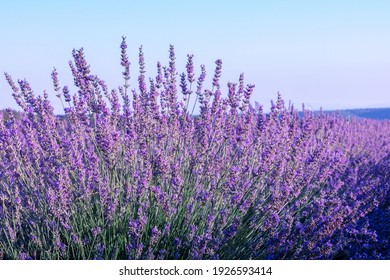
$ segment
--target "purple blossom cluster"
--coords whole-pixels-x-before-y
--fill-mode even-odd
[[[139,49],[138,89],[132,89],[130,83],[130,65],[125,37],[120,45],[124,84],[110,91],[104,81],[92,73],[82,49],[73,51],[73,60],[69,64],[77,90],[72,93],[70,87],[61,85],[55,68],[52,73],[55,96],[60,99],[64,108],[64,116],[55,115],[47,93],[36,95],[26,80],[13,81],[10,75],[4,74],[22,111],[21,117],[16,119],[11,109],[0,120],[0,253],[6,259],[349,259],[389,259],[389,215],[390,159],[390,122],[343,118],[337,115],[315,114],[304,109],[302,115],[291,105],[286,106],[280,94],[272,104],[270,113],[265,114],[261,105],[252,106],[250,99],[255,85],[244,85],[244,74],[240,75],[238,83],[228,83],[225,96],[220,83],[222,61],[217,59],[211,89],[205,89],[206,70],[203,64],[197,77],[192,55],[188,55],[185,71],[180,75],[176,69],[174,46],[170,46],[168,67],[157,64],[157,76],[146,80],[143,49]],[[200,115],[193,115],[195,106],[199,106]],[[189,108],[191,98],[195,99],[193,109]]]

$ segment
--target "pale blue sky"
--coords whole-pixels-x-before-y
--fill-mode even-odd
[[[93,72],[99,75],[112,88],[122,84],[119,47],[122,35],[127,37],[131,62],[132,87],[136,88],[138,46],[143,44],[148,75],[155,77],[155,67],[157,60],[167,64],[169,44],[174,44],[177,58],[177,70],[185,71],[186,56],[189,52],[195,55],[195,66],[199,74],[199,65],[205,63],[210,81],[214,66],[214,61],[220,57],[223,61],[222,83],[236,82],[240,73],[244,71],[246,82],[256,84],[252,100],[264,104],[266,108],[279,90],[286,101],[290,100],[299,108],[303,102],[314,109],[333,109],[390,106],[390,1],[382,0],[360,1],[356,0],[322,1],[287,0],[259,1],[204,1],[114,1],[4,1],[0,0],[0,71],[9,73],[14,79],[27,78],[37,94],[46,89],[53,94],[50,76],[53,66],[58,69],[61,86],[73,84],[68,65],[72,49],[83,47]],[[5,78],[0,78],[0,108],[17,107]],[[61,105],[51,93],[56,112],[61,113]]]

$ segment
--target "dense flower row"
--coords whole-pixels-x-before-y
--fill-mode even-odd
[[[390,163],[390,122],[358,119],[349,119],[305,111],[301,117],[292,106],[286,106],[279,94],[269,114],[264,114],[260,105],[252,106],[249,99],[255,86],[245,84],[242,74],[237,84],[229,83],[226,96],[222,95],[220,80],[222,61],[217,59],[211,89],[202,88],[207,72],[202,64],[199,77],[194,74],[193,56],[189,54],[185,72],[180,75],[176,71],[174,48],[170,46],[168,67],[157,64],[157,77],[146,81],[142,47],[139,53],[138,89],[130,89],[130,63],[126,52],[127,46],[124,37],[121,46],[121,64],[123,68],[124,85],[110,91],[103,80],[91,73],[82,49],[73,51],[73,61],[69,63],[78,92],[73,94],[67,86],[61,88],[55,68],[52,75],[56,95],[64,104],[64,117],[55,116],[47,94],[36,96],[26,80],[19,80],[17,86],[7,73],[6,78],[13,90],[13,96],[23,111],[22,119],[15,119],[11,111],[0,122],[0,251],[5,258],[18,259],[283,259],[389,258],[387,238],[379,238],[372,224],[380,226],[381,215],[370,218],[370,213],[381,210],[384,215],[388,215]],[[196,99],[201,114],[194,117],[190,98]]]

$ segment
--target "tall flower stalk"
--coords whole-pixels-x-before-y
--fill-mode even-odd
[[[202,64],[199,76],[195,75],[193,55],[188,55],[184,73],[178,75],[173,45],[169,49],[169,64],[166,68],[157,62],[157,77],[146,79],[143,49],[139,49],[139,66],[138,87],[131,87],[126,38],[122,37],[120,61],[124,83],[116,89],[109,90],[103,80],[93,74],[82,50],[72,50],[73,60],[69,63],[77,91],[72,93],[69,86],[60,86],[56,69],[52,73],[55,96],[63,101],[64,116],[55,115],[47,94],[36,95],[26,80],[13,81],[10,75],[5,76],[22,111],[20,119],[10,110],[0,116],[0,254],[8,259],[285,259],[390,258],[385,231],[380,225],[379,213],[388,214],[390,163],[390,122],[345,118],[335,115],[315,114],[306,110],[301,115],[292,105],[286,106],[279,93],[269,115],[263,112],[262,106],[253,107],[250,101],[255,86],[244,82],[244,74],[240,75],[238,83],[228,83],[226,95],[220,82],[222,61],[217,59],[211,89],[205,89],[206,68]],[[195,94],[195,103],[190,115],[188,108],[190,96]],[[200,116],[193,115],[196,106],[200,106]]]

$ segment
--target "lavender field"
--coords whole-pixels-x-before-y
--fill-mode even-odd
[[[155,78],[146,77],[142,47],[139,52],[139,72],[130,78],[130,66],[125,38],[122,39],[120,63],[123,67],[123,85],[111,91],[102,79],[91,72],[83,49],[73,50],[73,60],[69,63],[77,92],[60,84],[56,69],[52,74],[55,94],[35,95],[26,80],[13,81],[9,74],[4,74],[22,113],[19,118],[10,110],[0,118],[0,256],[4,259],[335,259],[390,259],[390,198],[390,121],[382,121],[342,117],[335,114],[314,114],[304,109],[303,115],[277,95],[269,113],[263,113],[263,106],[250,102],[254,85],[244,83],[244,75],[240,76],[237,83],[220,84],[222,60],[215,61],[215,72],[206,76],[206,68],[194,69],[194,56],[188,55],[187,65],[176,65],[173,45],[169,50],[169,66],[158,65]],[[55,96],[61,99],[64,109],[64,116],[56,116],[49,99]],[[206,78],[212,81],[211,88],[205,89]]]

